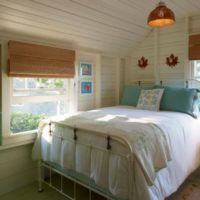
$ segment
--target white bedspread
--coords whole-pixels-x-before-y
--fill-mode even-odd
[[[132,152],[138,163],[139,168],[139,172],[143,174],[146,184],[144,185],[144,181],[141,181],[142,187],[138,182],[138,187],[143,188],[148,194],[138,192],[137,198],[146,199],[162,199],[177,189],[180,184],[200,163],[200,120],[194,119],[190,116],[185,114],[172,112],[158,112],[134,109],[133,107],[123,106],[118,106],[116,107],[103,108],[86,112],[80,113],[74,116],[69,116],[62,120],[57,120],[58,123],[78,128],[87,129],[112,136],[111,138],[116,136],[121,138],[129,143],[132,149]],[[164,186],[162,182],[166,183],[165,176],[173,178],[170,188],[168,185]],[[36,157],[37,151],[37,143],[36,141],[34,151]],[[47,121],[45,121],[41,124],[40,131],[41,131]],[[177,175],[170,171],[172,170],[177,171]],[[159,191],[154,191],[157,186]]]
[[[132,152],[139,163],[149,184],[153,185],[157,171],[167,166],[167,162],[171,160],[168,141],[168,132],[160,128],[153,119],[149,121],[143,118],[136,118],[131,109],[127,109],[123,115],[124,108],[122,109],[113,107],[111,108],[105,108],[97,110],[89,111],[76,115],[59,122],[65,125],[83,129],[99,132],[99,134],[103,133],[111,136],[112,138],[117,136],[128,142],[132,148]]]

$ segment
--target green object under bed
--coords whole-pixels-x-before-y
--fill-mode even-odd
[[[96,184],[95,184],[94,180],[91,179],[84,175],[73,170],[70,170],[64,169],[57,164],[49,162],[43,162],[45,167],[46,165],[48,166],[54,170],[57,170],[58,172],[59,173],[65,177],[70,179],[74,181],[75,182],[77,181],[85,185],[86,185],[91,188],[94,192],[97,191],[101,193],[103,197],[103,195],[106,195],[108,197],[109,197],[114,200],[125,200],[127,199],[120,198],[113,195],[108,189],[104,188],[101,187]]]

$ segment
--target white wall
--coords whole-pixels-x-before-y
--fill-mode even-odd
[[[157,75],[158,79],[162,80],[165,79],[184,79],[185,77],[185,73],[184,69],[185,61],[184,57],[185,55],[185,43],[189,41],[185,41],[185,35],[187,30],[185,30],[185,20],[183,19],[176,22],[175,26],[173,26],[158,30],[158,44],[157,49],[158,47],[158,53],[157,58],[155,54],[155,57],[158,61],[157,71]],[[173,53],[176,56],[178,56],[179,62],[175,67],[169,67],[166,63],[166,57],[171,56],[169,55]]]
[[[195,15],[197,16],[190,17],[189,20],[189,33],[191,34],[195,34],[196,33],[200,34],[200,15]]]
[[[23,186],[31,183],[36,180],[37,176],[37,164],[31,160],[31,154],[32,146],[30,143],[29,145],[25,145],[18,147],[12,148],[5,150],[0,150],[0,195],[1,195],[8,192]]]
[[[142,79],[150,79],[154,77],[154,36],[153,32],[149,34],[148,37],[144,38],[144,39],[135,50],[134,50],[129,58],[127,58],[127,65],[126,82],[130,83],[135,80]],[[144,57],[148,59],[148,61],[149,65],[144,69],[142,69],[137,66],[138,62],[138,60],[142,57]]]
[[[124,63],[122,59],[116,57],[97,54],[86,53],[82,52],[78,52],[77,57],[77,63],[78,79],[77,83],[78,89],[78,109],[79,111],[92,109],[100,107],[113,106],[118,104],[120,98],[121,92],[123,85],[123,79],[124,75],[123,71],[124,67]],[[79,74],[80,74],[79,67],[80,62],[88,62],[93,64],[93,74],[92,78],[88,77],[89,78],[80,77]],[[80,84],[81,80],[92,80],[93,82],[93,93],[91,94],[87,94],[85,95],[80,93]]]
[[[78,111],[89,110],[95,108],[95,103],[96,99],[95,96],[98,91],[97,87],[96,89],[96,84],[98,84],[96,80],[96,72],[98,65],[97,67],[97,62],[98,54],[94,54],[81,52],[79,52],[76,54],[76,58],[77,78],[77,83],[78,101],[77,106],[78,104]],[[87,63],[92,63],[92,76],[90,77],[81,77],[80,74],[80,67],[79,69],[80,62]],[[80,89],[81,89],[80,87],[81,81],[85,81],[83,80],[89,80],[93,82],[92,89],[92,94],[81,94]]]
[[[159,28],[155,28],[143,41],[138,47],[134,49],[130,55],[126,60],[126,84],[130,84],[137,80],[154,80],[158,81],[163,80],[163,81],[168,80],[176,81],[185,80],[190,78],[190,74],[188,56],[188,38],[190,34],[200,34],[200,15],[193,17],[178,19],[174,25],[167,27]],[[166,57],[170,56],[170,54],[175,54],[173,55],[178,56],[179,62],[175,67],[169,67],[166,63]],[[148,59],[149,64],[145,69],[141,69],[137,66],[138,60],[143,56]]]
[[[115,92],[116,78],[116,65],[117,67],[116,59],[112,57],[104,56],[102,56],[101,65],[101,85],[102,83],[101,90],[101,97],[102,107],[111,106],[115,105],[115,96],[116,90]]]

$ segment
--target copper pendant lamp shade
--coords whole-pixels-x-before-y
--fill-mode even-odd
[[[170,25],[175,23],[175,16],[173,12],[173,11],[166,7],[165,3],[164,2],[160,2],[156,8],[151,12],[148,18],[148,25],[154,27],[161,27]]]

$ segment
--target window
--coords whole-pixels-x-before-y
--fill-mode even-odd
[[[12,134],[15,134],[28,131],[36,130],[41,119],[46,118],[50,116],[61,115],[67,113],[69,109],[69,79],[38,78],[12,78],[11,89],[11,98],[10,121],[10,130]]]
[[[75,79],[41,78],[17,78],[19,77],[10,78],[3,72],[3,82],[2,93],[3,91],[2,100],[2,111],[3,115],[2,120],[2,133],[3,131],[2,140],[3,148],[7,148],[24,144],[32,143],[35,139],[39,121],[44,118],[57,115],[76,112],[77,110],[77,89],[74,85]]]
[[[191,74],[193,79],[198,80],[200,81],[200,60],[193,60],[195,61],[191,61]]]
[[[77,90],[74,83],[75,69],[75,51],[54,47],[25,43],[17,41],[9,41],[6,39],[1,41],[1,45],[2,49],[1,53],[2,57],[1,61],[2,71],[2,138],[1,136],[3,148],[7,148],[33,142],[36,136],[36,130],[41,119],[51,116],[63,114],[70,112],[76,112],[77,108]]]

